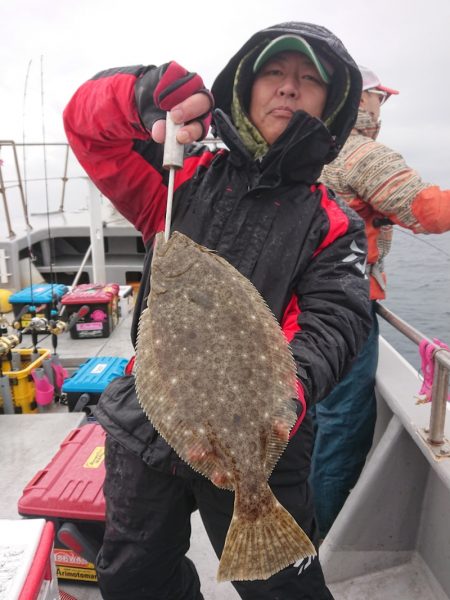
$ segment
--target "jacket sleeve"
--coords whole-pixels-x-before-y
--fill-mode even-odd
[[[373,209],[389,218],[393,222],[416,233],[440,233],[450,230],[450,191],[444,191],[423,181],[415,170],[411,169],[400,154],[380,143],[368,139],[365,143],[356,149],[355,154],[351,153],[347,156],[344,165],[346,182],[355,192],[360,199],[370,204]]]
[[[323,191],[323,203],[328,222],[328,230],[312,260],[294,288],[294,294],[282,323],[283,328],[290,342],[298,370],[298,375],[304,389],[306,402],[308,406],[323,399],[349,369],[367,337],[372,323],[369,296],[369,284],[365,271],[367,245],[363,221],[342,202],[329,198],[322,185]]]
[[[149,131],[144,125],[139,112],[135,89],[141,80],[149,75],[155,67],[136,66],[101,72],[79,88],[70,101],[64,112],[64,125],[69,143],[83,168],[99,189],[115,206],[143,235],[145,242],[160,228],[164,218],[166,195],[162,165],[162,146],[152,142]],[[151,101],[151,89],[146,96],[146,102]]]
[[[442,233],[450,230],[450,190],[442,190],[437,186],[430,186],[421,191],[414,199],[412,205],[412,212],[422,229],[417,228],[417,232],[422,231],[428,233]]]

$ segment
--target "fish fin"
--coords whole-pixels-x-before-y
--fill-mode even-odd
[[[269,435],[266,453],[265,468],[267,479],[269,478],[275,466],[285,449],[288,443],[288,439],[282,439],[273,428]],[[284,424],[287,430],[290,431],[295,424],[297,417],[295,406],[295,400],[287,399],[281,403],[274,417],[280,424]]]
[[[250,521],[239,516],[239,510],[235,510],[227,535],[217,574],[217,581],[263,580],[301,559],[316,555],[316,551],[312,543],[306,534],[290,514],[277,500],[269,488],[273,501],[267,512],[256,520]]]

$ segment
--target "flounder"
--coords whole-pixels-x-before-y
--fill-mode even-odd
[[[218,485],[235,491],[234,511],[216,576],[219,581],[265,579],[298,560],[316,554],[313,544],[293,518],[276,499],[268,484],[268,478],[287,444],[287,434],[295,423],[296,367],[287,342],[277,321],[254,285],[224,259],[178,232],[174,232],[167,242],[158,234],[152,263],[151,290],[146,308],[140,318],[135,368],[136,388],[140,404],[155,428],[184,461]]]

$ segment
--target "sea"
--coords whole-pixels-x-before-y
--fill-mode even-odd
[[[408,230],[395,226],[392,248],[385,261],[385,271],[387,275],[387,295],[382,304],[430,339],[437,338],[450,346],[450,232],[438,235],[414,234]],[[420,370],[420,359],[417,346],[380,317],[380,333],[390,343],[418,370]]]

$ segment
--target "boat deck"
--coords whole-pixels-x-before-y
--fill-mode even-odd
[[[18,519],[22,518],[17,511],[17,504],[26,485],[38,471],[44,468],[59,449],[61,443],[71,431],[86,422],[84,413],[69,413],[67,407],[55,404],[50,409],[38,414],[12,415],[0,415],[0,440],[1,474],[3,492],[0,496],[0,519]],[[64,334],[58,338],[58,354],[63,364],[70,370],[77,365],[94,356],[113,356],[130,357],[133,352],[130,335],[132,313],[129,301],[126,297],[122,302],[122,317],[109,338],[77,340],[71,339],[69,334]],[[192,544],[189,556],[197,566],[202,583],[202,590],[206,600],[236,600],[238,596],[231,584],[225,583],[218,584],[215,580],[218,562],[204,530],[199,515],[195,513],[192,519]],[[71,594],[78,600],[101,600],[100,592],[96,584],[59,581],[60,589]],[[38,346],[51,349],[50,337],[41,341]],[[24,336],[24,341],[21,346],[26,347],[32,343],[28,336]]]
[[[351,506],[368,506],[367,494],[373,495],[371,486],[380,487],[380,481],[371,484],[371,471],[381,470],[381,476],[387,482],[390,480],[379,465],[376,452],[382,452],[381,442],[334,527],[322,546],[325,572],[331,582],[329,586],[336,600],[355,600],[365,596],[372,600],[449,600],[419,553],[408,547],[403,552],[401,544],[385,555],[396,558],[380,569],[379,557],[382,550],[372,553],[370,533],[375,528],[383,539],[389,540],[387,529],[391,519],[395,517],[396,503],[392,500],[400,487],[395,483],[405,468],[402,462],[398,474],[396,471],[392,490],[387,495],[390,498],[389,511],[395,516],[387,515],[385,529],[375,519],[373,528],[370,528],[372,517]],[[17,511],[17,503],[25,486],[37,472],[45,467],[69,432],[84,423],[84,413],[69,413],[67,407],[55,404],[50,410],[36,415],[0,415],[0,455],[2,458],[1,476],[2,475],[3,493],[0,495],[0,518],[21,518]],[[108,339],[72,340],[67,333],[59,337],[58,352],[62,361],[70,369],[92,356],[131,356],[133,351],[129,336],[133,308],[127,298],[122,298],[122,318]],[[237,600],[239,596],[229,582],[219,584],[215,580],[218,561],[210,544],[197,512],[192,517],[192,545],[189,554],[196,565],[202,582],[202,590],[205,600]],[[412,381],[411,391],[399,382],[399,366],[393,360],[395,357],[393,349],[384,342],[381,344],[380,369],[384,371],[378,382],[385,382],[388,374],[392,380],[390,388],[399,384],[405,393],[408,392],[408,402],[417,382]],[[73,595],[77,600],[98,600],[102,597],[96,584],[59,581],[60,589]],[[393,423],[411,444],[405,450],[407,456],[415,451],[426,462],[420,451],[402,425]],[[380,439],[389,438],[389,427],[383,422],[383,411],[380,412],[380,425],[387,429]],[[362,572],[354,572],[348,565],[360,564]],[[444,517],[450,513],[447,500],[442,510]],[[441,544],[444,554],[450,550],[448,541]],[[394,457],[404,457],[397,447],[393,447]],[[350,575],[340,581],[339,572],[350,572]],[[50,348],[50,338],[39,344]],[[400,498],[409,493],[403,489],[399,490]],[[32,343],[26,336],[22,346]],[[421,461],[414,453],[414,465]],[[428,475],[426,481],[428,486],[433,476]],[[413,407],[416,412],[424,412],[420,407]],[[365,551],[366,538],[370,552]],[[400,393],[394,388],[396,398]],[[380,511],[375,511],[380,520]],[[374,566],[370,565],[374,556]],[[379,388],[386,396],[382,386]],[[353,551],[346,553],[349,547]],[[392,464],[392,457],[387,464]],[[447,531],[447,524],[442,531]]]
[[[378,414],[373,446],[363,471],[321,547],[321,560],[326,579],[337,600],[354,600],[365,597],[375,600],[449,600],[450,594],[450,456],[436,456],[434,447],[426,443],[422,434],[428,432],[431,405],[416,402],[421,383],[418,374],[405,359],[380,337],[380,353],[377,372],[376,387],[378,402]],[[450,440],[450,423],[447,418],[443,440]]]

